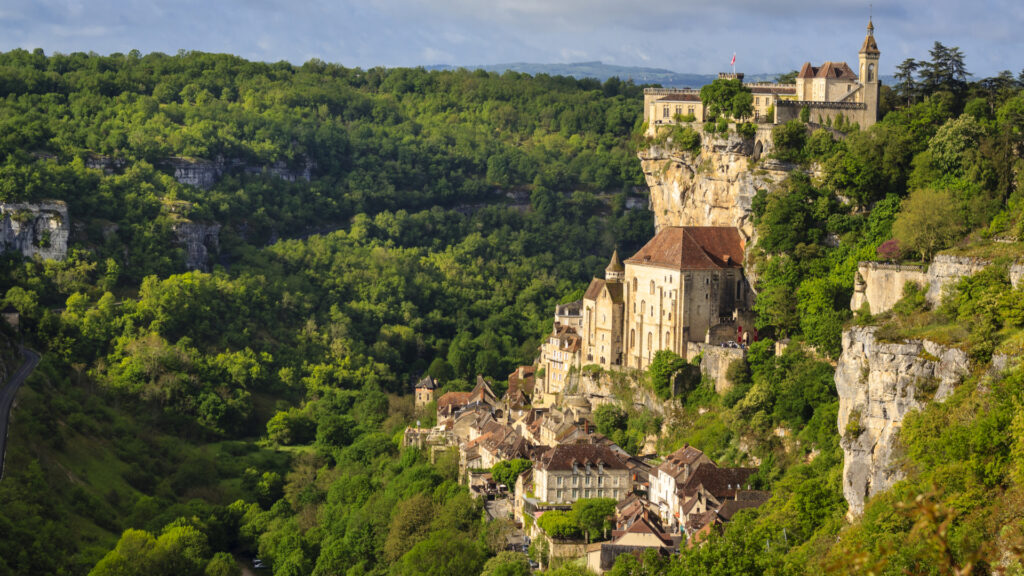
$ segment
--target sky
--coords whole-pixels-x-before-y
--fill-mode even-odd
[[[599,60],[609,64],[663,68],[678,72],[708,74],[726,70],[735,51],[737,72],[758,73],[783,72],[797,68],[805,61],[856,61],[869,15],[873,15],[883,74],[891,74],[895,65],[909,57],[926,59],[934,41],[961,48],[969,71],[978,79],[1008,68],[1018,74],[1024,67],[1024,0],[876,0],[873,5],[861,0],[666,0],[642,3],[637,0],[0,0],[0,50],[42,48],[46,53],[88,51],[104,54],[130,51],[175,53],[184,50],[233,53],[252,60],[304,62],[314,58],[351,67],[448,65],[467,66],[518,62],[561,63]]]

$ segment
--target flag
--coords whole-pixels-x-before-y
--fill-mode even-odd
[[[736,61],[736,54],[734,51],[734,53],[731,60],[731,66],[734,66]]]

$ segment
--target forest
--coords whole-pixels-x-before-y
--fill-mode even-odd
[[[498,393],[513,367],[533,361],[556,302],[572,298],[604,269],[612,249],[631,254],[654,234],[651,212],[627,209],[627,200],[645,194],[636,150],[642,146],[642,89],[630,83],[504,73],[347,68],[321,62],[267,64],[216,54],[51,54],[17,50],[0,54],[0,203],[64,200],[74,227],[69,254],[64,261],[30,260],[9,252],[0,255],[0,295],[21,314],[21,332],[0,325],[5,345],[20,341],[44,353],[43,362],[19,395],[0,494],[0,574],[233,574],[257,556],[277,575],[384,574],[528,574],[523,557],[501,552],[508,525],[484,519],[482,506],[458,482],[458,453],[436,459],[399,443],[405,426],[434,415],[413,408],[411,382],[428,372],[448,390],[466,390],[478,373],[493,379]],[[623,558],[615,574],[949,573],[968,564],[986,574],[995,542],[1015,542],[1022,534],[1020,520],[998,512],[1020,509],[1023,410],[1019,371],[997,383],[971,378],[944,404],[930,406],[906,424],[908,480],[870,503],[862,522],[846,524],[833,366],[844,325],[882,322],[894,335],[943,332],[980,362],[1023,341],[1019,293],[999,270],[962,281],[944,307],[931,311],[912,290],[887,318],[848,310],[858,260],[923,261],[944,250],[1009,252],[1021,238],[1024,73],[971,81],[958,51],[937,44],[929,60],[916,61],[885,96],[887,115],[871,129],[845,125],[842,139],[798,121],[775,128],[776,156],[799,168],[777,189],[760,191],[754,201],[759,328],[765,336],[730,372],[733,390],[722,397],[700,382],[674,403],[675,427],[658,442],[666,452],[688,441],[724,465],[760,461],[756,484],[774,493],[767,505],[738,515],[722,534],[669,560]],[[211,272],[188,271],[173,229],[182,220],[223,225]],[[632,450],[661,423],[648,412],[603,410],[598,428]],[[227,172],[207,189],[181,184],[171,176],[173,159],[219,161],[258,168]],[[576,510],[562,518],[566,530],[582,530],[584,513]],[[274,167],[311,172],[311,179],[280,179]],[[583,574],[569,564],[548,573]],[[784,339],[791,345],[776,356],[773,342]]]

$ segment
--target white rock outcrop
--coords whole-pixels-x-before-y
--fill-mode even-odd
[[[46,201],[33,203],[0,203],[0,251],[16,250],[26,257],[38,256],[44,259],[62,260],[67,256],[68,242],[71,228],[66,204],[60,201]]]
[[[835,378],[839,399],[838,428],[844,453],[843,486],[844,495],[849,505],[848,517],[855,518],[863,512],[865,502],[873,495],[889,488],[903,476],[897,461],[897,434],[907,413],[921,409],[928,401],[943,401],[969,372],[968,356],[962,350],[944,347],[928,341],[912,340],[901,343],[880,342],[875,338],[876,327],[855,327],[843,332],[842,342],[843,350],[838,362]]]
[[[751,169],[750,160],[763,152],[756,143],[733,136],[726,139],[704,136],[700,154],[676,150],[663,146],[653,146],[638,153],[650,193],[650,208],[654,214],[656,231],[668,226],[736,226],[747,242],[754,236],[754,228],[751,219],[751,202],[759,189],[767,189],[782,180],[789,172],[788,167],[766,160],[758,167]]]

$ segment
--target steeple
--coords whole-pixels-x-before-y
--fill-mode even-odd
[[[622,281],[624,277],[624,267],[617,253],[617,248],[613,253],[611,260],[605,271],[605,278],[606,282],[618,281]]]
[[[861,55],[870,54],[878,55],[880,53],[874,37],[874,29],[873,22],[870,18],[867,28],[867,33],[860,52]]]

